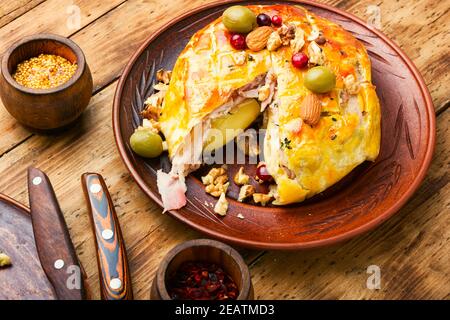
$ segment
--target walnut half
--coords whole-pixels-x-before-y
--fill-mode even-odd
[[[228,178],[225,168],[222,167],[218,168],[212,168],[207,175],[202,177],[202,181],[205,186],[205,191],[215,197],[219,197],[222,193],[226,193],[229,185]]]
[[[296,26],[292,24],[287,25],[283,24],[278,30],[281,40],[283,46],[287,46],[290,45],[291,39],[292,41],[295,37]]]
[[[255,193],[255,190],[254,186],[246,184],[241,187],[240,190],[238,198],[239,203],[240,202],[242,202],[247,198],[251,196]]]
[[[214,208],[214,212],[222,216],[225,216],[228,210],[228,201],[226,200],[225,193],[221,193],[219,199],[216,204]]]
[[[244,167],[240,167],[239,171],[238,171],[234,177],[234,182],[238,185],[240,186],[248,183],[250,177],[246,174],[244,172]]]
[[[350,74],[346,76],[343,81],[344,81],[344,85],[348,92],[349,93],[352,95],[354,95],[358,93],[359,91],[359,84],[356,80],[354,75]]]
[[[167,70],[161,69],[157,71],[156,76],[157,81],[166,84],[166,85],[170,83],[172,72]]]
[[[152,119],[145,119],[144,117],[143,121],[142,126],[138,127],[137,131],[138,130],[143,129],[147,129],[154,133],[158,134],[160,131],[161,130],[160,123]]]
[[[295,38],[291,40],[290,44],[293,54],[300,52],[303,47],[305,43],[304,37],[304,33],[303,29],[299,28],[296,28],[295,33]]]
[[[263,206],[264,206],[273,199],[272,195],[268,194],[258,193],[254,193],[253,195],[253,199],[255,203],[259,203]]]
[[[322,65],[325,63],[325,57],[322,50],[318,44],[314,41],[311,41],[308,47],[308,51],[309,61],[311,64]]]

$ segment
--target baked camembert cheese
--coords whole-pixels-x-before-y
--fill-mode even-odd
[[[351,34],[338,25],[318,16],[299,6],[277,5],[256,5],[245,7],[236,7],[194,34],[176,62],[155,120],[166,140],[172,167],[170,172],[157,171],[158,185],[165,210],[178,209],[186,204],[185,176],[200,167],[201,152],[211,144],[214,150],[230,140],[212,143],[209,135],[210,129],[239,126],[247,127],[263,112],[265,133],[263,153],[266,168],[272,177],[270,194],[276,206],[300,202],[321,192],[337,182],[365,160],[373,161],[377,158],[380,147],[380,106],[371,77],[371,64],[365,47]],[[245,30],[246,37],[232,30]]]

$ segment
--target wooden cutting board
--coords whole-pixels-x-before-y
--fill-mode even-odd
[[[41,266],[36,249],[29,209],[6,196],[0,194],[0,251],[2,251],[10,257],[12,261],[12,266],[5,268],[0,268],[0,300],[25,299],[25,300],[38,299],[56,299],[56,295]]]

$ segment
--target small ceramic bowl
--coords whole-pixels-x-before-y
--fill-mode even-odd
[[[151,300],[171,300],[166,287],[166,282],[169,276],[173,274],[179,267],[183,263],[189,261],[204,261],[214,263],[222,267],[225,272],[231,277],[236,284],[239,290],[239,294],[236,300],[252,300],[254,297],[253,287],[248,267],[239,253],[228,245],[214,240],[204,239],[198,239],[185,242],[173,248],[164,258],[154,278],[151,290]]]
[[[33,129],[44,130],[56,129],[69,125],[77,119],[88,105],[92,94],[93,86],[92,76],[84,55],[79,46],[67,38],[51,34],[37,34],[23,39],[15,44],[4,54],[1,64],[0,89],[0,96],[4,105],[11,115],[24,125]],[[18,64],[43,53],[57,55],[65,58],[73,63],[77,63],[78,67],[74,75],[65,83],[57,87],[48,89],[33,89],[25,87],[16,82],[12,76]]]

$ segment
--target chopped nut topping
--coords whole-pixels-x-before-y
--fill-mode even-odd
[[[161,107],[153,106],[155,105],[148,104],[145,109],[141,112],[141,116],[145,119],[151,119],[157,121],[159,118],[161,111]]]
[[[150,96],[145,100],[144,105],[148,106],[151,105],[157,107],[161,107],[164,99],[164,94],[160,92],[156,92]]]
[[[0,267],[6,267],[11,265],[11,260],[9,256],[4,253],[1,253],[0,251]]]
[[[258,100],[260,101],[264,101],[269,98],[270,94],[270,86],[268,85],[264,85],[258,89]]]
[[[225,193],[221,193],[219,199],[214,207],[214,212],[222,216],[225,216],[228,210],[228,201],[226,200]]]
[[[291,40],[290,44],[293,54],[300,52],[303,47],[305,43],[304,37],[304,33],[303,29],[299,28],[296,28],[295,33],[295,38],[292,40]]]
[[[234,60],[236,65],[240,66],[245,64],[247,60],[247,56],[248,56],[246,52],[244,51],[240,52],[238,52],[234,54]]]
[[[308,41],[314,41],[320,37],[321,36],[321,32],[320,31],[316,25],[313,25],[312,28],[310,35],[307,38]]]
[[[270,51],[274,51],[278,49],[282,44],[282,41],[280,36],[278,32],[276,31],[275,31],[269,36],[267,44],[267,49]]]
[[[348,93],[353,94],[357,94],[359,91],[359,85],[354,76],[355,75],[350,74],[344,78],[344,85],[348,92]]]
[[[290,45],[291,39],[292,41],[295,37],[296,26],[291,24],[289,25],[287,25],[283,24],[278,30],[282,43],[283,46],[287,46]]]
[[[254,186],[246,184],[241,187],[240,190],[239,194],[238,199],[239,202],[243,202],[245,199],[251,196],[255,193],[256,190],[255,190]]]
[[[152,87],[156,90],[159,91],[163,91],[164,93],[164,95],[167,90],[168,90],[169,86],[168,85],[161,82],[156,84]]]
[[[205,191],[215,197],[219,197],[222,193],[226,193],[229,185],[228,178],[225,168],[221,167],[219,168],[212,168],[206,176],[202,177],[202,181],[205,186],[206,184]]]
[[[141,127],[138,128],[138,131],[140,128],[147,129],[157,134],[161,131],[160,123],[151,118],[149,119],[143,119],[143,123]]]
[[[156,76],[157,81],[167,85],[168,84],[170,83],[172,73],[173,72],[169,71],[163,69],[161,69],[157,71]]]
[[[153,87],[157,92],[148,97],[144,103],[145,109],[141,112],[141,116],[146,119],[152,119],[157,121],[159,117],[161,112],[161,108],[164,100],[165,94],[167,91],[171,76],[171,71],[167,71],[162,69],[157,71],[156,78],[158,82]]]
[[[213,183],[216,178],[220,176],[226,175],[226,170],[222,167],[218,168],[212,168],[207,175],[202,177],[202,181],[204,185],[207,185]]]
[[[148,97],[144,103],[145,107],[145,109],[141,112],[141,116],[144,118],[149,119],[158,120],[159,117],[161,112],[161,108],[163,103],[166,90],[162,90],[155,93]]]
[[[300,133],[301,130],[303,125],[303,122],[301,118],[295,118],[291,120],[285,125],[285,129],[290,132],[295,134]]]
[[[253,200],[255,203],[259,203],[263,206],[264,206],[273,199],[272,195],[260,193],[254,193],[253,196]]]
[[[313,64],[322,65],[325,63],[325,57],[320,46],[315,42],[313,41],[309,44],[308,49],[309,62]]]
[[[244,172],[244,167],[240,167],[239,171],[238,171],[234,177],[234,182],[238,185],[240,186],[248,183],[250,177],[246,174]]]
[[[219,197],[221,193],[226,193],[229,186],[229,182],[228,182],[224,184],[217,184],[215,185],[213,184],[206,186],[205,191],[215,197]]]

